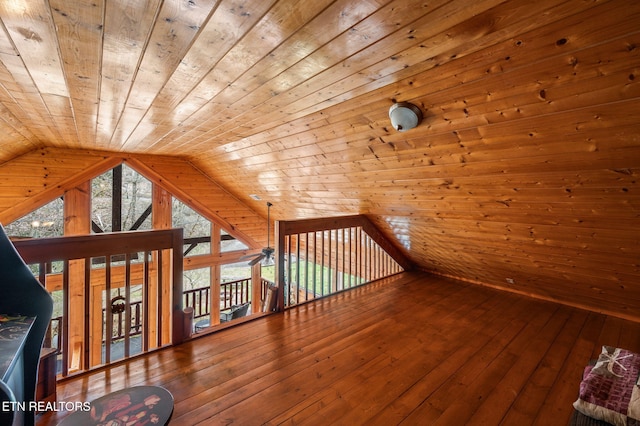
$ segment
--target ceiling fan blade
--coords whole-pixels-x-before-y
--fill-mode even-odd
[[[239,260],[243,260],[256,257],[257,256],[261,256],[261,254],[259,253],[252,253],[254,254],[249,254],[239,257]]]
[[[255,259],[251,260],[248,264],[251,266],[253,266],[261,261],[265,256],[264,254],[259,254]]]

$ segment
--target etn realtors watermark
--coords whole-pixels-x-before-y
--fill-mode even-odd
[[[57,402],[35,401],[2,401],[0,410],[4,412],[29,411],[43,412],[50,411],[90,411],[91,407],[90,402]]]

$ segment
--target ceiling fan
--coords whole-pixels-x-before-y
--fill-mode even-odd
[[[273,256],[275,249],[271,247],[269,242],[270,240],[269,226],[270,224],[270,208],[273,204],[267,201],[267,246],[262,249],[261,253],[243,256],[239,259],[244,260],[250,258],[254,258],[248,262],[248,265],[252,266],[262,261],[264,266],[273,264]]]

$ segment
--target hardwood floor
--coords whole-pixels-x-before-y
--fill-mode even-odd
[[[193,340],[176,348],[159,351],[128,363],[58,384],[58,401],[87,401],[128,386],[149,384],[165,386],[175,397],[172,425],[238,424],[243,425],[263,424],[472,425],[568,425],[583,366],[607,343],[640,352],[640,324],[608,316],[419,273],[406,273],[359,288]],[[66,413],[47,413],[39,417],[37,425],[55,425]]]

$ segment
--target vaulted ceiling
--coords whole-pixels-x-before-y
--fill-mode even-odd
[[[0,4],[0,163],[41,148],[111,151],[115,153],[178,156],[192,164],[248,206],[265,215],[264,200],[274,202],[273,218],[289,219],[366,213],[419,267],[446,275],[638,319],[640,308],[640,185],[640,2],[625,0],[312,0],[3,0]],[[411,101],[421,108],[425,118],[417,128],[397,133],[388,122],[388,109],[395,101]]]

